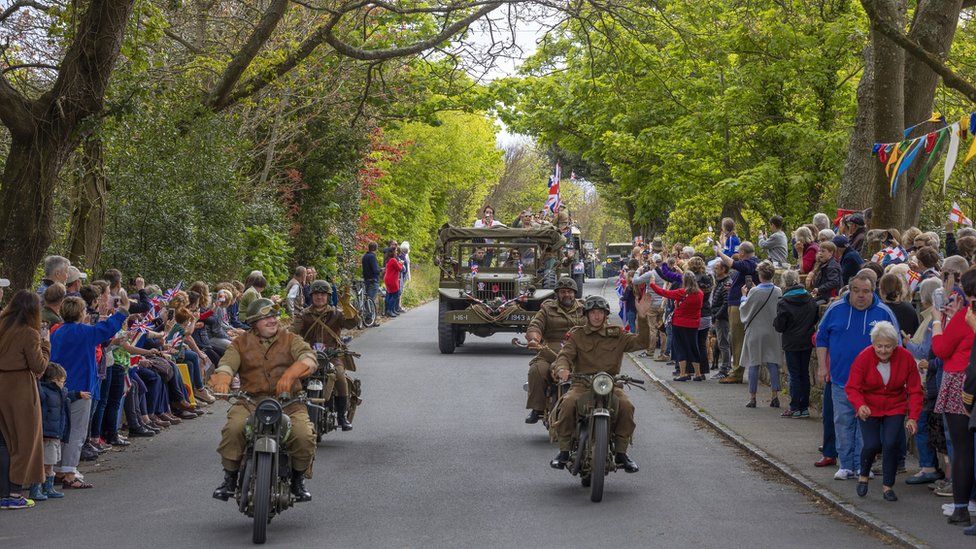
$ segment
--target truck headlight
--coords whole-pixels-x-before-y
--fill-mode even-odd
[[[606,396],[612,392],[614,385],[613,377],[604,373],[602,373],[595,376],[592,382],[592,386],[595,393],[600,396]]]

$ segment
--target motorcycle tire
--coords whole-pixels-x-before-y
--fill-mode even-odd
[[[252,542],[256,544],[265,544],[267,526],[270,521],[271,487],[273,480],[272,462],[274,457],[268,453],[256,453],[256,475],[254,479],[254,504]]]
[[[594,417],[593,440],[593,454],[590,474],[591,476],[591,502],[602,502],[609,444],[608,422],[608,418],[604,416]]]

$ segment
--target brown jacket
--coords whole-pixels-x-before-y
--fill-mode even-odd
[[[317,364],[316,358],[309,345],[296,334],[280,329],[274,337],[266,339],[259,337],[253,330],[236,338],[221,359],[218,370],[232,375],[236,372],[240,376],[241,390],[255,396],[273,396],[278,381],[288,368],[297,361],[304,361],[313,371]],[[291,389],[293,394],[301,390],[301,383],[297,380]]]
[[[585,323],[582,311],[582,304],[579,300],[575,300],[572,308],[564,309],[555,298],[544,302],[527,327],[526,333],[535,332],[540,334],[544,343],[553,351],[558,353],[567,333],[574,327],[581,326]]]
[[[0,343],[0,431],[11,451],[9,473],[9,481],[26,486],[44,481],[43,463],[42,419],[36,378],[47,368],[50,355],[50,343],[42,340],[38,331],[28,327],[18,327],[5,334]]]
[[[589,374],[604,372],[614,375],[620,373],[620,366],[624,353],[645,349],[648,345],[650,332],[645,315],[640,315],[638,319],[638,334],[625,333],[621,327],[605,325],[597,330],[588,325],[575,328],[567,334],[565,342],[553,365],[553,370],[557,372],[564,369],[574,373]]]
[[[341,330],[355,328],[358,324],[358,318],[346,318],[341,310],[329,306],[318,311],[313,307],[308,308],[296,315],[290,329],[294,333],[298,334],[309,344],[322,343],[328,348],[341,347],[341,342],[336,339],[335,335],[341,336]]]

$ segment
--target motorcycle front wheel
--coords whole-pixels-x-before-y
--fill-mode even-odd
[[[597,502],[602,501],[608,451],[609,444],[608,437],[608,418],[604,416],[598,416],[594,418],[593,437],[593,454],[591,468],[591,502]]]
[[[252,541],[256,544],[263,544],[266,540],[266,531],[270,518],[271,488],[273,471],[272,466],[273,456],[269,453],[256,453],[256,475],[254,479],[254,504]]]

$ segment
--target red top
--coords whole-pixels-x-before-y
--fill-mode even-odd
[[[384,276],[384,283],[388,293],[394,293],[400,290],[400,273],[404,270],[404,266],[396,257],[392,257],[386,264]]]
[[[942,334],[932,336],[932,351],[939,358],[943,359],[943,371],[950,373],[961,372],[965,371],[968,364],[974,338],[974,331],[970,328],[965,319],[967,306],[957,312],[945,326]]]
[[[653,283],[648,286],[656,293],[668,299],[674,300],[676,304],[672,319],[672,325],[678,327],[699,329],[703,299],[703,292],[700,290],[692,294],[687,294],[686,290],[682,288],[675,290],[667,290],[660,287]]]
[[[885,384],[877,367],[879,361],[873,347],[869,346],[860,353],[853,362],[845,389],[847,396],[855,411],[863,405],[870,407],[871,417],[879,417],[897,415],[907,415],[909,419],[917,420],[922,410],[923,394],[920,375],[913,355],[903,347],[897,345],[890,359],[890,380]]]
[[[804,246],[800,273],[808,273],[812,271],[816,263],[816,255],[820,249],[817,243],[810,243]]]

